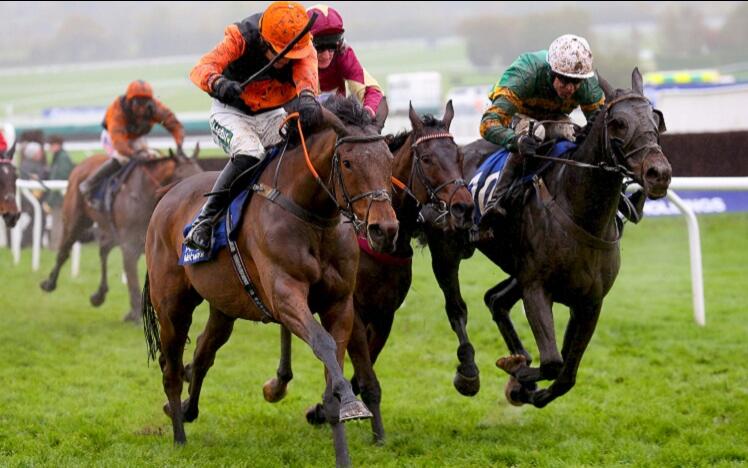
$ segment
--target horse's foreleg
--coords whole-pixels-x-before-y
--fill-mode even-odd
[[[341,421],[366,417],[372,417],[364,405],[353,394],[350,384],[344,377],[342,370],[343,356],[350,337],[353,319],[352,299],[350,297],[324,313],[320,314],[325,327],[314,319],[307,303],[308,285],[296,282],[288,278],[278,278],[273,293],[273,302],[282,324],[311,347],[316,357],[324,364],[329,376],[329,380],[336,403],[341,405],[339,417]],[[333,410],[326,404],[326,411]]]
[[[526,365],[529,365],[532,359],[528,351],[526,350],[519,337],[509,315],[512,307],[522,298],[522,291],[516,278],[510,277],[488,290],[484,296],[484,302],[492,313],[492,317],[497,325],[502,336],[511,354],[524,356]]]
[[[65,229],[56,258],[56,262],[47,279],[40,283],[40,288],[45,291],[50,292],[56,289],[57,282],[61,268],[68,259],[72,248],[79,236],[86,227],[85,219],[81,217],[73,221],[75,225]]]
[[[107,276],[108,262],[108,256],[115,243],[112,237],[108,235],[102,235],[99,247],[100,271],[100,282],[97,291],[90,296],[90,301],[93,306],[97,307],[104,303],[108,290],[108,280]],[[123,251],[123,259],[127,259],[126,258]]]
[[[601,304],[571,307],[571,315],[565,333],[562,354],[564,361],[559,374],[547,389],[540,390],[532,394],[531,403],[537,407],[544,407],[554,399],[567,393],[574,385],[579,365],[594,332],[600,314]]]
[[[523,298],[526,315],[534,336],[540,355],[540,368],[521,366],[513,375],[522,383],[535,382],[539,380],[551,380],[556,378],[563,364],[563,360],[557,349],[552,308],[552,302],[549,294],[540,286],[536,286],[524,289]]]
[[[292,340],[291,333],[287,328],[281,325],[280,330],[280,337],[281,349],[279,365],[275,377],[267,381],[263,386],[263,394],[266,401],[273,403],[282,400],[286,394],[287,384],[291,381],[293,377],[291,361],[291,344]]]
[[[121,246],[123,255],[123,264],[125,272],[130,299],[130,310],[123,318],[124,321],[140,322],[141,318],[142,301],[139,288],[138,267],[138,261],[142,253],[143,249],[141,245],[135,245],[127,243]]]
[[[381,444],[384,439],[384,431],[380,408],[381,398],[381,387],[373,368],[373,363],[370,357],[367,339],[366,327],[359,315],[355,315],[351,338],[347,348],[355,371],[354,378],[364,403],[372,413],[372,429],[375,443]]]
[[[440,243],[432,244],[431,238],[429,244],[432,257],[432,268],[445,299],[446,312],[451,326],[459,341],[457,356],[460,363],[457,368],[453,383],[455,387],[461,395],[472,396],[477,394],[480,388],[479,371],[474,359],[475,351],[469,340],[466,329],[467,321],[467,306],[461,295],[459,284],[459,259],[456,254],[451,256],[443,254],[448,248]]]
[[[185,375],[189,383],[189,398],[181,403],[185,422],[193,422],[199,415],[199,399],[203,381],[209,369],[214,363],[216,353],[228,340],[232,333],[235,320],[210,306],[210,314],[203,333],[198,337],[192,363],[185,366]]]

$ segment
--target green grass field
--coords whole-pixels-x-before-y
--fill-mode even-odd
[[[384,447],[372,446],[368,422],[347,424],[352,459],[355,466],[739,466],[748,463],[748,354],[745,306],[748,302],[748,214],[701,217],[708,326],[700,328],[693,323],[685,222],[682,218],[648,219],[640,226],[628,226],[622,243],[623,265],[618,280],[607,299],[597,331],[581,367],[575,389],[544,409],[511,407],[503,398],[504,377],[493,363],[507,351],[482,301],[483,291],[505,276],[480,255],[463,264],[461,286],[471,311],[469,327],[483,386],[476,398],[461,397],[452,386],[457,341],[446,320],[442,297],[430,271],[428,250],[417,250],[413,288],[396,319],[393,334],[377,366],[384,393],[383,412],[388,437]],[[15,268],[7,250],[0,251],[3,293],[0,299],[0,466],[332,466],[334,458],[329,429],[307,426],[303,410],[318,399],[323,389],[322,368],[302,342],[294,340],[294,375],[287,399],[270,405],[262,399],[261,384],[276,371],[278,348],[278,326],[239,322],[205,382],[199,420],[187,426],[188,445],[179,449],[173,447],[170,423],[160,408],[165,400],[158,364],[147,365],[142,328],[119,321],[127,309],[125,287],[119,282],[121,258],[113,253],[108,302],[96,310],[87,301],[97,282],[97,255],[93,245],[83,250],[81,276],[74,279],[64,269],[56,292],[47,295],[37,287],[53,263],[53,254],[44,251],[41,272],[30,272],[30,251]],[[208,313],[203,305],[196,312],[186,356],[188,360]],[[529,329],[519,309],[513,312],[518,330],[536,357]],[[555,308],[560,331],[569,315],[564,307]]]

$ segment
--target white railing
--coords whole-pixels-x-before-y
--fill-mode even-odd
[[[667,196],[686,218],[689,238],[690,261],[692,285],[692,294],[695,322],[702,327],[706,324],[701,248],[699,227],[696,215],[692,208],[677,195],[676,190],[748,191],[748,177],[713,177],[697,178],[687,177],[685,178],[673,178]],[[42,210],[41,205],[31,192],[31,190],[47,189],[65,191],[67,187],[67,181],[47,181],[17,180],[17,186],[18,192],[17,196],[19,203],[21,195],[30,202],[34,210],[33,231],[32,262],[32,271],[39,270],[42,233]],[[12,230],[11,245],[13,252],[14,264],[20,263],[21,237],[24,226],[18,226]],[[79,269],[80,245],[75,243],[71,257],[72,275],[77,276]],[[629,191],[638,189],[638,185],[631,185]]]

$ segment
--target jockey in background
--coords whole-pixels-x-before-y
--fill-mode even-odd
[[[286,115],[283,106],[290,103],[299,112],[302,124],[313,127],[322,120],[321,106],[315,97],[319,94],[317,57],[309,32],[299,36],[309,22],[304,7],[297,2],[280,1],[272,3],[263,13],[257,13],[227,27],[224,38],[212,51],[203,56],[189,75],[195,84],[214,98],[210,113],[209,122],[214,141],[230,156],[230,160],[219,175],[205,204],[185,238],[185,244],[194,249],[208,250],[211,244],[213,224],[227,202],[230,187],[236,178],[246,171],[256,169],[265,154],[266,148],[282,141],[279,130]],[[281,56],[280,52],[293,43],[289,51]],[[243,83],[259,72],[251,83]]]
[[[574,141],[574,134],[569,115],[576,107],[580,107],[589,123],[605,104],[605,97],[593,70],[593,57],[588,43],[583,37],[567,34],[554,39],[548,50],[521,54],[504,73],[489,95],[492,104],[483,115],[479,132],[489,142],[502,146],[511,152],[494,191],[486,213],[490,216],[506,215],[506,196],[513,182],[519,177],[525,156],[533,156],[539,144],[544,141],[559,137]],[[634,210],[621,209],[635,223],[640,219],[645,198],[643,192],[637,192],[630,197]],[[557,123],[544,126],[538,125],[531,135],[528,130],[530,120],[552,120]]]
[[[101,142],[104,149],[110,159],[84,181],[79,186],[81,194],[89,199],[95,188],[106,178],[112,175],[132,157],[148,157],[147,140],[143,137],[150,132],[154,124],[161,124],[171,133],[175,141],[178,153],[182,153],[182,145],[184,138],[184,131],[183,127],[171,110],[154,97],[151,85],[142,80],[135,80],[128,85],[125,95],[117,97],[107,110],[102,125],[104,129],[101,135]]]
[[[378,113],[386,116],[388,112],[387,104],[382,91],[378,83],[364,68],[358,60],[354,51],[351,46],[345,43],[343,35],[345,31],[341,15],[334,9],[326,5],[319,4],[311,7],[307,10],[307,15],[311,18],[313,14],[317,12],[317,18],[312,28],[313,42],[318,58],[320,88],[322,93],[334,93],[345,96],[347,86],[351,94],[355,95],[366,111],[374,118]]]

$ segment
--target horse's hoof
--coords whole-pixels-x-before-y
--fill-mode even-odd
[[[132,310],[126,314],[123,318],[123,321],[126,322],[140,323],[142,317],[139,311]]]
[[[522,390],[522,385],[515,377],[511,376],[505,386],[504,393],[507,400],[511,405],[516,406],[521,406],[525,404],[519,399],[519,395]]]
[[[479,374],[477,374],[473,377],[468,377],[458,372],[457,372],[453,380],[454,387],[456,388],[459,393],[465,396],[475,396],[479,392],[480,388],[480,381]]]
[[[307,421],[310,425],[321,425],[326,423],[326,419],[324,413],[323,405],[318,403],[308,408],[305,414]]]
[[[281,401],[286,395],[286,385],[280,385],[277,378],[271,378],[263,384],[263,394],[264,398],[267,402],[274,403]]]
[[[347,403],[342,403],[340,407],[339,420],[342,422],[349,420],[360,419],[367,419],[372,417],[372,413],[368,409],[363,402],[357,400],[353,400]]]
[[[102,305],[104,303],[106,295],[105,293],[97,293],[99,292],[92,294],[90,297],[90,302],[94,307],[98,307]]]
[[[512,355],[500,358],[496,361],[496,366],[500,369],[511,375],[515,375],[518,370],[523,367],[527,365],[527,360],[525,356],[520,354]]]
[[[55,290],[56,288],[56,283],[48,279],[43,281],[40,284],[40,288],[46,292],[51,292]]]

